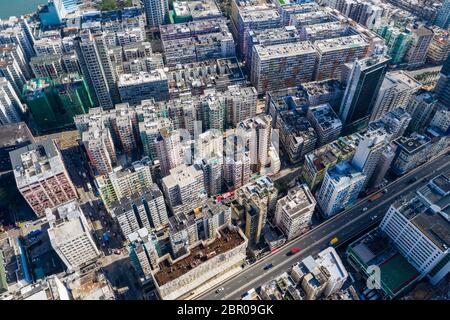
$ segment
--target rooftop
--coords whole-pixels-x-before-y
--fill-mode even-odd
[[[427,137],[422,135],[416,134],[414,134],[409,137],[402,136],[393,141],[402,149],[402,150],[410,154],[412,154],[421,151],[426,145],[430,143],[430,139]]]
[[[183,164],[179,166],[170,170],[170,174],[162,179],[164,185],[169,189],[174,187],[178,185],[180,188],[184,186],[188,186],[196,182],[196,179],[203,174],[201,169],[195,165],[187,166]]]
[[[314,42],[314,47],[316,47],[319,52],[324,53],[328,51],[332,51],[348,49],[356,48],[361,47],[367,46],[370,44],[360,35],[350,35],[352,36],[347,36],[329,39],[319,40]]]
[[[340,184],[345,183],[358,179],[364,179],[365,177],[363,173],[355,168],[349,161],[342,161],[338,163],[333,167],[327,171],[327,175],[329,175],[334,182]]]
[[[289,190],[287,195],[279,200],[277,205],[282,206],[283,210],[291,216],[300,216],[313,211],[316,204],[316,202],[314,198],[306,185],[300,185],[290,189]]]
[[[385,90],[394,87],[397,91],[401,92],[407,90],[416,90],[421,87],[422,84],[413,78],[408,72],[402,71],[395,71],[391,72],[387,72],[385,77],[382,83],[380,90]]]
[[[402,214],[427,236],[434,244],[443,250],[450,247],[450,181],[448,177],[444,175],[439,175],[435,177],[426,185],[417,190],[415,194],[410,194],[405,202],[398,202],[394,204],[398,211]]]
[[[0,148],[11,146],[29,141],[31,143],[35,142],[34,138],[25,122],[15,123],[7,124],[0,126]]]
[[[208,244],[202,244],[190,249],[189,255],[171,264],[168,260],[165,260],[159,264],[160,269],[154,276],[159,286],[162,286],[180,277],[218,254],[222,254],[236,247],[245,241],[237,230],[232,230],[228,228],[225,228],[219,231],[221,237],[218,237],[212,242]]]
[[[412,282],[416,280],[420,275],[416,269],[398,252],[385,234],[380,229],[377,229],[365,235],[349,245],[349,252],[366,268],[371,265],[376,265],[380,267],[381,281],[382,290],[392,297],[396,295]]]
[[[161,81],[167,80],[167,78],[166,74],[163,69],[157,69],[151,72],[141,72],[133,74],[123,74],[119,75],[118,84],[119,87],[122,86],[132,85],[144,83],[148,82]]]
[[[308,108],[310,109],[307,111],[310,112],[320,127],[322,131],[339,128],[342,127],[342,122],[336,114],[328,103]]]
[[[256,45],[255,49],[257,53],[261,59],[274,59],[282,57],[309,54],[315,54],[315,49],[311,42],[307,41],[298,42],[281,44],[279,44],[266,46],[262,45]]]
[[[279,121],[282,127],[279,128],[293,136],[297,140],[303,141],[313,139],[318,137],[314,129],[304,113],[294,110],[284,111],[280,112],[279,117]]]
[[[58,174],[65,171],[64,163],[58,152],[54,141],[50,140],[44,140],[37,143],[31,144],[27,146],[20,148],[10,152],[10,157],[12,166],[16,180],[17,187],[20,188]]]

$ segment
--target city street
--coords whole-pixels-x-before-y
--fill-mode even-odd
[[[396,198],[414,190],[427,183],[429,179],[441,173],[450,173],[450,163],[448,154],[444,154],[398,179],[386,187],[389,191],[375,202],[369,202],[367,198],[361,200],[351,208],[331,218],[307,233],[283,246],[279,251],[268,256],[245,269],[240,274],[217,285],[207,292],[194,298],[203,300],[220,299],[240,299],[241,295],[252,288],[256,288],[289,269],[291,265],[309,255],[314,255],[329,246],[330,240],[335,237],[339,238],[338,246],[343,244],[347,240],[352,238],[371,227],[380,222],[382,218]],[[294,247],[298,247],[302,250],[299,254],[287,257],[287,253]],[[272,268],[268,270],[262,269],[269,263],[273,264]],[[217,295],[216,290],[221,287],[225,289]],[[415,182],[410,183],[412,177],[418,178]],[[363,212],[363,208],[368,208]]]

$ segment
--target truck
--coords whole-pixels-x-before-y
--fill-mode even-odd
[[[332,240],[331,238],[330,245],[334,245],[338,242],[338,238],[336,237],[335,236]]]

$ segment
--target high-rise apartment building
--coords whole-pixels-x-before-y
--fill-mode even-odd
[[[142,228],[146,228],[149,232],[153,230],[159,230],[167,226],[169,222],[168,215],[164,201],[164,198],[162,193],[156,184],[150,184],[138,191],[134,192],[127,196],[121,198],[111,204],[112,213],[117,221],[125,238],[128,238],[130,234],[137,231]]]
[[[392,171],[398,175],[402,175],[415,168],[419,165],[427,161],[427,159],[431,156],[430,151],[432,144],[432,142],[429,137],[415,133],[414,133],[407,137],[403,136],[395,140],[394,142],[397,147],[396,152],[396,156],[392,164]]]
[[[314,80],[322,80],[332,78],[340,78],[341,74],[341,64],[352,62],[356,59],[360,59],[366,57],[369,52],[369,43],[360,35],[352,35],[350,36],[314,41],[314,45],[316,52],[316,64],[314,76]]]
[[[317,187],[321,184],[324,178],[326,171],[341,161],[350,160],[353,156],[356,150],[359,141],[355,135],[350,135],[352,136],[341,137],[330,143],[318,148],[311,152],[305,155],[304,169],[302,173],[302,177],[311,190],[315,191]]]
[[[311,122],[307,117],[305,113],[301,111],[293,110],[291,111],[283,111],[278,114],[277,119],[276,127],[279,131],[279,135],[282,149],[284,150],[287,155],[290,162],[295,164],[301,162],[306,154],[314,150],[317,144],[318,136]]]
[[[169,8],[167,0],[145,0],[143,1],[146,18],[147,26],[150,27],[157,27],[167,22],[169,15]]]
[[[413,95],[421,87],[421,83],[416,80],[408,73],[404,71],[394,71],[386,73],[386,74],[379,90],[370,119],[372,121],[380,119],[383,115],[392,110],[400,107],[405,108]]]
[[[103,175],[111,172],[117,161],[115,146],[110,132],[103,123],[95,123],[89,126],[88,130],[82,133],[82,141],[90,162],[96,174]]]
[[[146,158],[144,158],[139,161],[134,162],[129,166],[124,168],[121,166],[116,167],[110,172],[102,176],[96,177],[96,181],[100,195],[108,208],[111,204],[114,201],[131,196],[133,194],[151,186],[153,182],[150,169],[151,162]]]
[[[181,144],[181,139],[179,131],[175,130],[169,130],[164,128],[161,129],[157,138],[156,139],[156,147],[157,157],[160,163],[160,168],[162,176],[166,176],[170,174],[170,170],[184,163],[183,150]]]
[[[21,121],[21,116],[24,111],[24,109],[19,98],[10,83],[6,79],[0,77],[0,124],[3,125],[19,122]]]
[[[363,190],[364,182],[366,177],[361,171],[357,169],[348,161],[344,161],[337,164],[326,172],[323,183],[320,190],[318,192],[316,198],[324,217],[328,218],[336,214],[352,205],[356,201],[359,194]]]
[[[259,93],[296,86],[300,83],[312,81],[315,64],[315,50],[312,44],[308,41],[302,42],[286,43],[267,46],[258,45],[254,46],[254,53],[252,61],[250,80]]]
[[[64,72],[61,56],[56,54],[51,55],[43,55],[32,57],[29,63],[34,74],[36,78],[45,77],[49,78],[54,80],[62,76]]]
[[[203,203],[206,198],[206,191],[204,185],[204,175],[199,165],[195,165],[187,166],[184,163],[170,170],[170,174],[162,179],[163,191],[168,205],[171,211],[175,214],[182,212],[188,212],[202,206]]]
[[[93,238],[91,234],[91,229],[77,201],[73,200],[58,207],[53,210],[49,209],[46,210],[47,221],[49,221],[50,228],[47,230],[51,245],[66,266],[69,271],[76,271],[93,263],[101,256],[100,252],[96,246]]]
[[[440,104],[446,106],[450,105],[450,55],[445,61],[442,68],[440,72],[440,77],[437,84],[436,85],[435,89],[436,95]]]
[[[256,115],[257,101],[257,90],[253,87],[246,87],[238,85],[233,85],[228,87],[228,89],[225,93],[226,115],[226,122],[234,127],[239,123]]]
[[[248,152],[238,152],[224,158],[223,173],[224,180],[227,185],[230,189],[235,190],[241,187],[249,182],[252,174],[250,158]]]
[[[272,180],[268,176],[263,176],[243,186],[236,191],[236,198],[238,202],[243,208],[243,217],[241,217],[245,222],[245,233],[250,243],[258,244],[261,238],[263,229],[267,222],[268,216],[272,215],[276,207],[278,192],[277,188],[274,185]]]
[[[251,69],[254,51],[254,47],[257,45],[262,45],[267,46],[279,44],[296,42],[300,41],[300,35],[295,26],[285,26],[285,27],[265,29],[251,29],[247,31],[247,50],[243,58],[249,71]]]
[[[268,165],[270,161],[268,155],[272,140],[272,120],[270,116],[262,114],[246,120],[238,124],[236,131],[237,136],[238,134],[238,139],[243,139],[244,146],[249,150],[250,163],[253,171],[260,171]]]
[[[29,60],[28,62],[22,50],[20,45],[15,43],[6,43],[4,44],[0,44],[0,57],[4,59],[8,58],[13,60],[19,67],[23,75],[26,79],[31,78],[32,74],[29,64]]]
[[[52,209],[69,201],[77,198],[76,190],[65,167],[61,154],[55,142],[51,140],[45,140],[15,150],[10,153],[10,157],[17,186],[21,194],[37,216],[42,217],[45,213],[45,209]]]
[[[429,91],[423,90],[419,90],[411,97],[409,102],[406,108],[406,112],[408,112],[411,116],[411,120],[406,130],[410,133],[423,131],[430,122],[435,111],[437,102],[436,95]]]
[[[441,7],[438,12],[438,13],[436,17],[435,24],[444,29],[448,29],[450,25],[450,1],[448,0],[444,0]]]
[[[408,67],[417,67],[422,65],[425,63],[428,49],[434,35],[432,30],[424,26],[420,26],[417,28],[413,28],[411,31],[412,36],[410,41],[406,52],[405,59],[408,64]]]
[[[281,27],[281,17],[278,11],[263,5],[260,9],[258,6],[242,6],[237,15],[237,20],[233,20],[232,30],[238,40],[238,50],[240,55],[243,56],[247,53],[248,31],[249,30],[256,30],[274,28]]]
[[[152,280],[152,269],[156,267],[157,261],[161,254],[158,240],[155,234],[149,232],[146,228],[142,228],[128,235],[128,239],[129,241],[128,250],[132,263],[138,274],[142,284]]]
[[[94,101],[99,106],[106,109],[112,109],[115,103],[118,103],[120,98],[117,86],[115,73],[108,51],[105,39],[105,35],[99,33],[93,34],[87,29],[82,31],[80,35],[76,37],[74,43],[78,59],[83,75],[86,80],[91,91],[94,95]]]
[[[157,69],[150,72],[127,73],[119,75],[118,80],[118,88],[120,96],[122,102],[132,105],[138,105],[143,100],[152,99],[159,101],[167,100],[169,97],[169,89],[167,76],[163,69]]]
[[[375,170],[388,141],[388,135],[382,128],[377,130],[371,131],[369,130],[363,134],[361,139],[356,150],[352,160],[352,164],[356,169],[360,171],[365,175],[365,179],[364,186],[367,186],[371,179],[374,174],[376,174]]]
[[[285,234],[288,241],[300,235],[312,224],[311,219],[315,209],[316,201],[306,184],[302,184],[288,190],[288,194],[277,202],[275,216],[275,223]]]

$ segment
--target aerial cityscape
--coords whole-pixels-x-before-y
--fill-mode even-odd
[[[450,0],[18,0],[11,3],[0,0],[0,300],[201,300],[246,301],[303,300],[450,300]]]

